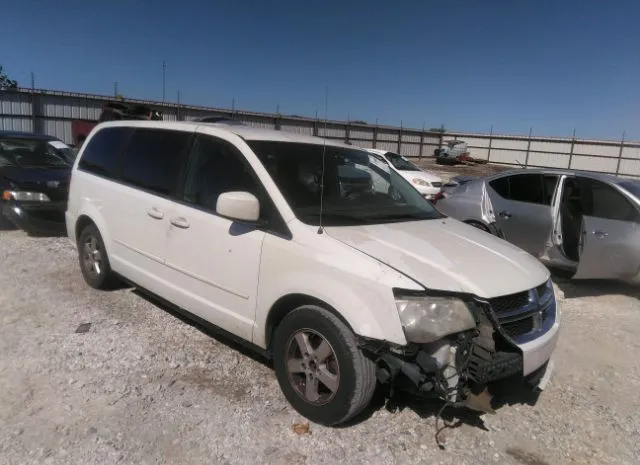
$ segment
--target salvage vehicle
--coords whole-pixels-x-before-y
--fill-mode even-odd
[[[74,156],[72,149],[59,139],[47,135],[23,132],[0,131],[0,189],[2,193],[0,207],[0,227],[4,229],[13,225],[31,234],[65,232],[65,214],[69,179]]]
[[[366,149],[368,152],[379,155],[383,162],[388,164],[391,168],[412,184],[415,189],[428,200],[432,199],[441,191],[443,184],[441,178],[418,167],[405,157],[401,155],[385,150],[371,149]]]
[[[163,116],[161,112],[155,110],[145,105],[121,101],[122,102],[108,102],[104,103],[97,121],[81,120],[75,120],[71,122],[73,139],[76,148],[81,147],[88,135],[98,122],[102,122],[120,120],[162,120]]]
[[[89,287],[108,290],[118,279],[132,284],[203,325],[246,344],[272,360],[277,380],[287,400],[301,415],[321,424],[336,425],[353,418],[369,404],[378,383],[482,410],[491,408],[486,401],[500,379],[544,389],[552,371],[551,357],[558,338],[559,314],[548,270],[527,253],[510,244],[441,214],[394,170],[363,149],[312,136],[222,123],[120,121],[99,124],[90,134],[73,167],[66,221],[69,238],[77,248],[80,270]],[[490,272],[478,273],[479,265]]]
[[[616,279],[628,281],[636,280],[640,272],[640,182],[598,173],[558,169],[519,169],[469,181],[459,186],[436,203],[441,212],[503,238],[533,255],[549,266],[572,271],[574,279]]]

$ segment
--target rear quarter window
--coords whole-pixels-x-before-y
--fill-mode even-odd
[[[129,139],[132,133],[131,128],[121,127],[114,127],[100,130],[90,139],[84,150],[78,163],[78,169],[100,176],[110,178],[117,178],[122,152],[125,144]]]

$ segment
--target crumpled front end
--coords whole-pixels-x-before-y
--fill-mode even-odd
[[[476,320],[476,328],[427,344],[412,344],[402,347],[391,347],[365,341],[363,346],[373,353],[377,360],[379,381],[390,386],[392,390],[401,390],[424,396],[441,398],[449,402],[481,411],[492,411],[491,400],[494,388],[506,380],[520,381],[534,389],[543,389],[550,376],[552,366],[549,362],[557,340],[559,322],[555,298],[551,284],[547,282],[533,289],[519,293],[487,300],[474,299],[472,306]]]

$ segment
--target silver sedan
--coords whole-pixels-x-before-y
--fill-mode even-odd
[[[575,279],[610,279],[635,280],[640,274],[640,182],[603,174],[555,169],[518,169],[468,181],[450,190],[435,204],[442,213],[499,236],[532,254],[548,265],[573,271]]]

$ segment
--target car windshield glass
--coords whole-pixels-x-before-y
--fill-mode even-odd
[[[637,182],[630,181],[626,182],[623,182],[618,185],[630,193],[634,196],[639,200],[640,200],[640,182]]]
[[[414,165],[409,161],[397,154],[388,152],[385,156],[389,161],[397,170],[406,171],[422,171],[418,167]]]
[[[249,141],[248,143],[264,165],[297,217],[306,224],[319,225],[321,198],[323,207],[323,224],[329,226],[377,224],[383,223],[435,219],[443,216],[406,181],[386,164],[364,150],[312,144],[264,141]],[[324,175],[322,170],[324,150]]]
[[[0,138],[0,166],[16,166],[25,168],[36,167],[70,167],[73,161],[73,154],[70,148],[60,141],[50,141],[41,139],[17,138],[12,138]]]

